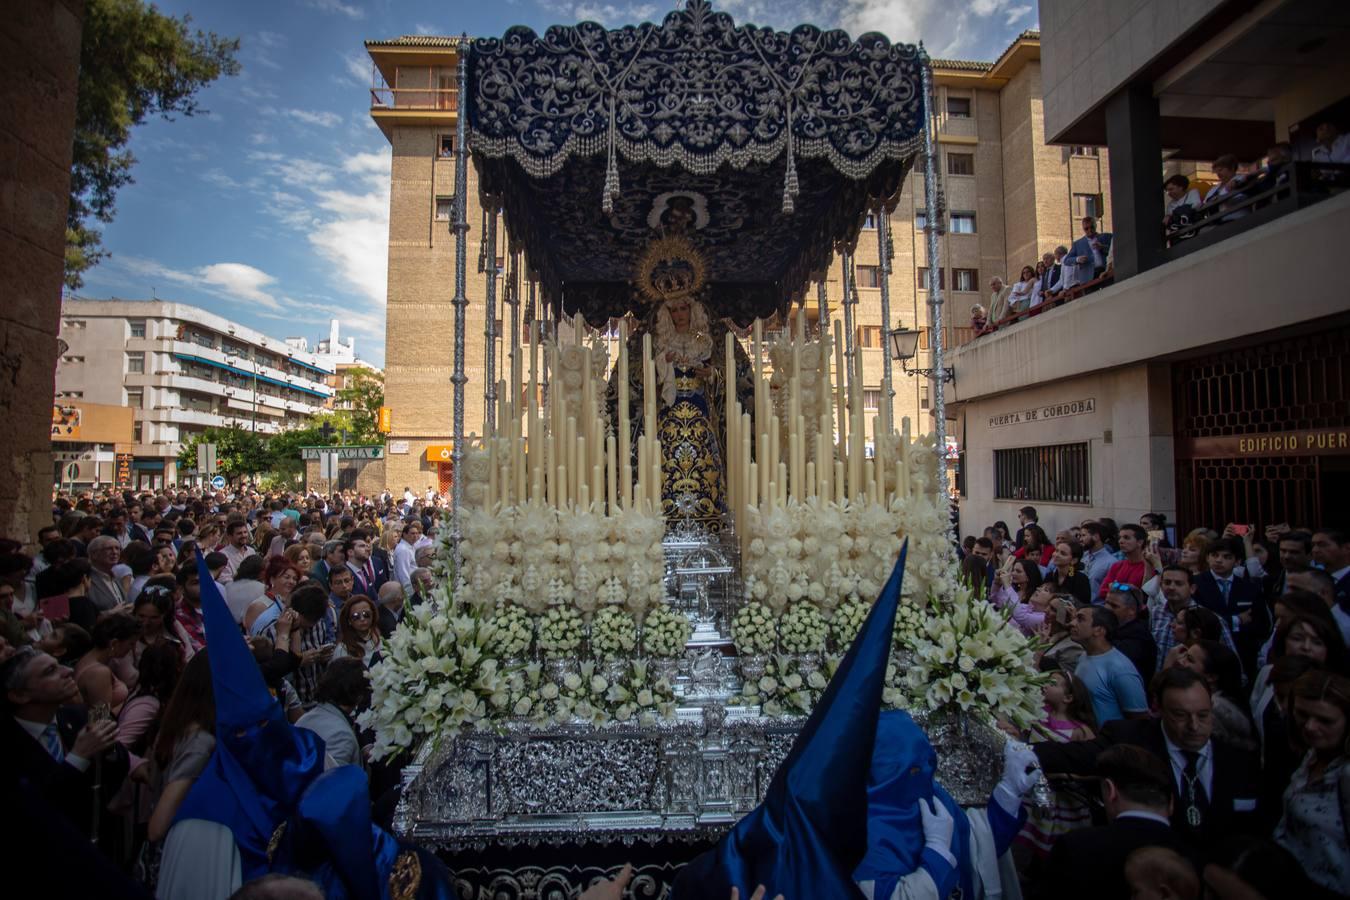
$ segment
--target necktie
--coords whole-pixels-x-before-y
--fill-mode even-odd
[[[365,565],[365,579],[368,590],[373,584],[375,579],[372,563],[368,560]]]
[[[1182,750],[1186,763],[1183,773],[1184,786],[1183,801],[1186,805],[1186,822],[1193,828],[1199,828],[1208,812],[1209,798],[1198,772],[1200,756],[1198,751]]]
[[[1218,579],[1218,583],[1220,592],[1225,603],[1228,601],[1231,589],[1231,580]]]
[[[43,744],[52,758],[59,763],[64,762],[65,758],[65,752],[61,741],[56,723],[53,721],[46,726],[42,733]]]

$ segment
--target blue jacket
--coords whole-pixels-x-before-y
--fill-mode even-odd
[[[1113,237],[1112,233],[1099,233],[1091,238],[1085,235],[1074,241],[1070,248],[1069,255],[1073,257],[1085,256],[1093,260],[1093,250],[1090,243],[1095,239],[1099,241],[1101,245],[1102,264],[1104,268],[1106,259],[1109,254]],[[1093,267],[1097,268],[1094,262]]]

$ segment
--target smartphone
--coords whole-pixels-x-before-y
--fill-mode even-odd
[[[1231,526],[1233,534],[1240,537],[1245,536],[1249,533],[1250,529],[1249,525],[1243,524],[1235,524]]]
[[[70,615],[70,605],[69,596],[64,594],[45,598],[39,603],[44,617],[49,620],[68,620]]]
[[[113,717],[110,705],[106,703],[93,704],[89,709],[87,721],[91,724],[100,722],[111,721]]]

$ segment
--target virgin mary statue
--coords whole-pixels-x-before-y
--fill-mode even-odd
[[[738,341],[735,345],[735,373],[726,373],[724,347],[726,324],[711,321],[705,305],[693,296],[701,278],[683,272],[678,265],[662,267],[651,280],[658,297],[642,326],[629,339],[629,372],[613,371],[607,393],[612,408],[617,402],[617,378],[628,378],[633,444],[643,425],[642,335],[651,332],[656,373],[657,424],[662,460],[662,513],[671,522],[690,522],[713,534],[721,529],[726,506],[725,493],[726,425],[723,421],[727,389],[734,390],[745,409],[751,408],[752,387],[750,361]]]

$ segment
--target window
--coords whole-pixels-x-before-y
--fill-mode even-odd
[[[438,137],[438,157],[443,158],[450,158],[454,156],[454,146],[455,136],[452,134],[440,134]]]
[[[879,326],[859,326],[856,330],[856,342],[859,347],[874,349],[880,349],[883,347],[882,336],[882,328]]]
[[[857,286],[861,288],[879,288],[881,285],[881,276],[879,267],[871,265],[858,265],[856,268]]]
[[[1071,149],[1071,155],[1076,156],[1082,156],[1099,157],[1100,149],[1094,146],[1073,146]]]
[[[143,352],[126,353],[127,368],[127,372],[134,374],[144,373],[145,369],[145,356]]]
[[[947,99],[947,114],[949,118],[971,118],[971,99],[967,97],[955,97],[949,96]]]
[[[924,230],[927,225],[926,212],[916,212],[914,216],[914,226],[916,230]]]
[[[876,410],[880,408],[882,391],[879,389],[864,389],[863,394],[863,405],[865,409],[872,410]]]
[[[924,381],[919,384],[919,397],[920,409],[925,410],[930,409],[930,400],[929,387],[928,382]]]
[[[976,233],[976,216],[974,212],[953,212],[951,215],[951,224],[950,231],[954,234],[972,234]]]
[[[955,268],[953,270],[954,281],[953,288],[956,291],[979,291],[979,273],[977,269]]]
[[[1039,501],[1072,504],[1089,504],[1091,499],[1090,490],[1088,442],[1078,443],[994,450],[995,481],[995,499]]]
[[[927,290],[929,283],[929,271],[927,267],[918,267],[916,271],[919,290]],[[945,270],[939,269],[939,289],[945,289]]]
[[[144,400],[144,396],[143,391],[139,389],[135,390],[128,389],[126,392],[126,406],[135,409],[143,408]]]
[[[1101,216],[1102,205],[1100,195],[1075,193],[1073,197],[1074,201],[1075,217],[1079,218],[1090,216],[1095,218]]]
[[[438,221],[448,221],[452,218],[455,200],[453,196],[437,196],[435,203],[435,219]]]
[[[130,338],[144,338],[146,335],[146,324],[145,320],[130,320],[129,323]]]
[[[947,155],[947,172],[951,175],[974,175],[974,155],[969,153],[949,153]]]
[[[863,229],[874,230],[877,228],[877,219],[875,213],[868,213],[864,221]]]
[[[138,444],[144,443],[143,438],[143,421],[135,421],[133,424],[133,443]]]

